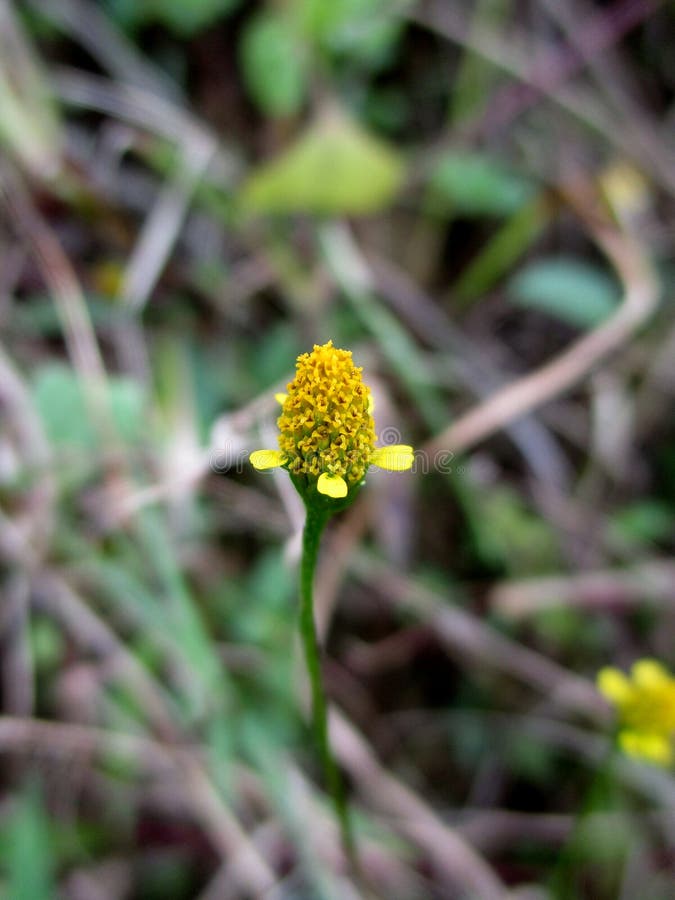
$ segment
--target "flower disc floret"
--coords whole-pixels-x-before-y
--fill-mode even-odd
[[[298,356],[295,378],[288,385],[288,393],[276,395],[283,408],[278,420],[279,434],[279,450],[259,450],[251,454],[251,463],[259,470],[281,465],[288,470],[301,493],[314,489],[320,494],[335,499],[345,498],[362,483],[368,468],[372,464],[395,471],[409,469],[413,462],[413,450],[407,444],[376,448],[371,391],[362,381],[362,368],[355,366],[350,351],[335,348],[330,340],[324,345],[315,345],[312,352]]]
[[[362,369],[354,365],[351,352],[335,348],[330,341],[322,346],[315,346],[312,352],[304,354],[298,358],[296,377],[288,386],[288,392],[278,421],[280,450],[286,458],[289,471],[296,476],[307,476],[313,479],[323,476],[336,476],[344,481],[348,489],[363,480],[375,448],[374,422],[370,411],[370,391],[361,378]]]

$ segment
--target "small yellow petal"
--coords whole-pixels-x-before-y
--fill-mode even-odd
[[[265,449],[255,451],[250,454],[249,459],[254,468],[258,470],[264,470],[281,466],[286,462],[284,454],[279,451]]]
[[[630,697],[633,691],[630,683],[624,673],[617,669],[612,667],[605,667],[597,674],[597,687],[607,700],[615,704],[620,706],[626,702]]]
[[[660,663],[655,660],[649,659],[642,659],[634,663],[631,670],[633,679],[635,685],[641,688],[654,688],[667,685],[671,680],[666,670]]]
[[[373,395],[369,392],[368,394],[367,409],[368,414],[372,416],[375,407],[375,403]]]
[[[657,733],[625,730],[619,733],[619,746],[629,755],[663,766],[669,766],[674,758],[671,744],[667,737]]]
[[[405,445],[390,445],[376,449],[371,459],[371,464],[390,471],[403,471],[411,468],[413,464],[414,460],[413,450],[411,446]]]
[[[320,474],[317,484],[317,489],[319,493],[323,494],[335,499],[346,497],[348,491],[347,484],[341,476],[327,473]]]
[[[283,406],[286,400],[288,395],[282,392],[278,392],[274,394],[274,396],[275,400],[282,406]]]

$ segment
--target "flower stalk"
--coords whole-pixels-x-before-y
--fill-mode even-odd
[[[350,861],[355,862],[355,845],[343,787],[339,772],[331,749],[328,730],[328,712],[321,671],[321,652],[317,636],[314,616],[313,585],[321,535],[331,514],[329,510],[313,508],[308,504],[303,536],[303,544],[301,566],[301,600],[299,621],[305,659],[311,690],[313,732],[320,755],[326,784],[332,799],[345,851]]]
[[[313,728],[327,783],[335,808],[346,853],[354,869],[359,870],[343,787],[330,745],[327,706],[321,674],[321,654],[314,621],[313,584],[321,535],[330,516],[350,506],[363,486],[368,469],[372,466],[398,472],[410,469],[414,460],[412,447],[405,445],[376,446],[372,396],[361,376],[362,369],[354,365],[351,352],[336,347],[329,341],[298,357],[295,378],[287,385],[288,393],[275,395],[282,408],[278,423],[278,449],[260,449],[251,453],[250,460],[255,468],[262,471],[277,467],[285,468],[303,501],[306,511],[301,568],[300,630],[311,688]]]

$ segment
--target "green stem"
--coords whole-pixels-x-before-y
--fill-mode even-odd
[[[328,733],[327,705],[323,687],[320,662],[320,651],[315,628],[313,602],[313,583],[321,535],[331,513],[307,507],[307,512],[303,535],[303,549],[301,567],[301,591],[300,628],[311,688],[313,729],[321,758],[328,789],[332,798],[340,829],[345,851],[352,864],[356,867],[355,846],[341,779],[331,750]]]

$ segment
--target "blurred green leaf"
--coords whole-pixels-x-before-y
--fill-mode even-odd
[[[515,731],[509,734],[504,749],[504,757],[509,767],[518,777],[526,779],[532,784],[536,784],[543,787],[550,783],[555,774],[555,755],[551,748],[544,743],[536,740],[528,734],[519,734]]]
[[[190,590],[176,555],[175,544],[162,517],[147,509],[137,519],[136,537],[142,552],[146,571],[151,572],[160,587],[161,606],[157,604],[156,609],[162,620],[162,629],[172,637],[185,662],[191,680],[185,686],[188,711],[194,715],[203,716],[206,710],[225,709],[232,688],[218,653],[218,649],[209,632],[203,611]]]
[[[287,150],[278,158],[254,171],[244,187],[242,201],[245,208],[253,213],[283,213],[300,212],[330,215],[366,214],[376,212],[389,204],[401,185],[404,175],[404,164],[395,151],[340,114],[332,113],[313,125]]]
[[[472,499],[476,506],[473,517],[474,526],[477,530],[482,547],[490,550],[495,562],[499,562],[512,574],[528,574],[553,570],[558,562],[557,543],[550,524],[529,510],[518,493],[510,488],[494,485],[482,490],[474,489]]]
[[[54,623],[47,619],[34,617],[31,622],[30,638],[31,642],[31,655],[37,671],[41,673],[54,668],[62,661],[64,650],[64,643],[62,635]]]
[[[428,209],[434,214],[461,214],[471,216],[503,216],[517,211],[534,195],[535,186],[532,181],[511,171],[498,161],[487,156],[475,153],[461,153],[452,150],[444,155],[432,173],[429,184]]]
[[[303,875],[311,885],[311,897],[317,900],[334,900],[335,893],[325,866],[320,861],[313,845],[312,825],[298,801],[304,799],[298,779],[290,780],[291,773],[290,758],[285,758],[288,750],[275,731],[271,731],[266,722],[259,717],[247,714],[242,729],[243,742],[248,755],[253,759],[258,773],[265,785],[274,808],[288,831],[293,837],[295,845],[302,861]]]
[[[53,874],[56,868],[48,824],[48,817],[37,784],[29,784],[19,797],[17,808],[12,817],[9,829],[7,849],[8,887],[5,896],[14,900],[47,900],[56,896]]]
[[[166,900],[173,897],[186,897],[191,895],[194,884],[194,861],[187,846],[174,845],[153,848],[153,852],[143,854],[138,866],[138,895],[143,897],[143,900]]]
[[[573,259],[562,257],[531,262],[510,281],[508,292],[512,301],[519,306],[539,310],[579,328],[591,328],[599,324],[611,314],[619,301],[619,291],[614,281],[602,270],[591,264]]]
[[[299,6],[302,23],[309,35],[328,53],[349,57],[364,67],[373,70],[380,68],[391,61],[400,35],[404,26],[403,18],[399,15],[392,15],[390,0],[301,0]]]
[[[485,246],[471,261],[462,272],[452,290],[452,299],[456,303],[458,299],[461,307],[467,306],[495,285],[511,268],[540,235],[549,220],[551,213],[548,202],[537,196],[507,219]]]
[[[0,146],[8,151],[25,167],[40,178],[53,176],[59,170],[61,149],[63,144],[61,126],[49,76],[45,72],[20,22],[14,15],[11,4],[3,4],[0,10],[2,17],[0,27]]]
[[[143,25],[155,23],[163,25],[180,37],[189,38],[231,12],[239,5],[239,0],[145,0],[141,3],[136,0],[106,0],[105,4],[112,18],[125,28],[134,29]]]
[[[249,599],[249,606],[245,612],[232,621],[232,625],[240,639],[258,646],[273,647],[290,636],[295,626],[295,616],[290,603],[295,581],[295,574],[290,572],[280,551],[276,549],[268,552],[261,556],[253,568],[243,591],[243,595]]]
[[[585,653],[591,654],[602,652],[603,647],[610,638],[607,634],[606,620],[590,618],[583,612],[563,606],[558,608],[542,609],[533,616],[532,626],[539,638],[555,648],[556,654],[561,647],[574,654]]]
[[[675,532],[675,512],[672,507],[658,500],[647,499],[626,507],[614,513],[610,518],[608,524],[608,533],[610,540],[639,547],[647,547],[653,543],[669,539]]]
[[[370,91],[364,96],[359,107],[365,119],[377,129],[383,131],[396,131],[404,128],[409,119],[411,108],[410,99],[401,91],[394,87],[374,85]]]
[[[90,419],[84,388],[79,378],[69,367],[61,364],[46,364],[38,370],[33,387],[34,400],[43,421],[48,438],[56,445],[91,449],[97,446],[100,440]],[[111,416],[120,436],[130,443],[138,441],[147,429],[145,414],[145,401],[142,387],[131,379],[112,376],[109,380],[109,405]]]
[[[292,362],[298,355],[304,351],[301,340],[296,330],[287,321],[282,321],[271,324],[265,332],[255,336],[254,340],[244,347],[245,353],[244,364],[254,373],[257,380],[257,389],[262,390],[267,386],[274,384],[283,378],[289,378],[292,374]]]
[[[471,41],[467,41],[462,60],[457,68],[451,88],[450,103],[450,120],[454,125],[467,122],[478,117],[491,101],[493,94],[493,86],[498,80],[499,76],[494,66],[485,58],[470,47]],[[470,30],[477,32],[481,29],[499,29],[511,10],[511,0],[478,0],[472,5]]]
[[[18,307],[13,313],[12,322],[13,327],[19,332],[44,337],[60,337],[62,333],[62,326],[60,318],[51,297],[33,293],[30,296],[30,302]],[[105,331],[118,325],[124,321],[124,311],[110,303],[110,299],[96,294],[88,293],[86,297],[88,313],[92,324],[95,328]]]
[[[157,10],[155,18],[182,37],[189,37],[201,30],[213,24],[233,11],[239,4],[239,0],[183,0],[152,0],[152,4]]]
[[[252,98],[262,111],[271,116],[288,116],[296,114],[302,106],[307,91],[307,71],[304,56],[304,49],[289,17],[274,13],[261,13],[248,22],[242,36],[240,47],[240,58],[245,85]]]

